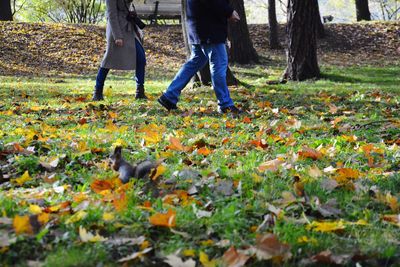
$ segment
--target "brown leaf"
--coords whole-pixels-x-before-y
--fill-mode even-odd
[[[279,241],[276,235],[272,234],[265,234],[267,235],[258,236],[256,240],[256,255],[259,260],[266,260],[275,259],[283,261],[290,259],[292,255],[290,251],[290,247],[288,244],[284,244]]]
[[[245,266],[246,263],[250,257],[250,256],[244,254],[239,252],[233,247],[231,247],[226,251],[222,257],[223,265],[226,267],[238,267]]]

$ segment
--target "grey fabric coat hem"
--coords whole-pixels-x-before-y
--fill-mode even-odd
[[[126,19],[128,12],[127,6],[128,2],[125,3],[125,0],[106,0],[107,16],[107,26],[106,31],[107,47],[100,67],[111,69],[120,70],[136,70],[136,47],[135,42],[136,34],[131,24]],[[114,41],[118,39],[122,39],[124,43],[123,47],[118,47]]]

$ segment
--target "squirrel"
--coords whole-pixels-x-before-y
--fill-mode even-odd
[[[124,184],[129,182],[131,178],[141,179],[145,178],[149,178],[150,174],[153,169],[157,168],[161,161],[154,162],[150,160],[144,160],[137,163],[133,165],[129,163],[122,158],[122,146],[117,146],[114,151],[110,158],[112,169],[119,172],[119,178]]]

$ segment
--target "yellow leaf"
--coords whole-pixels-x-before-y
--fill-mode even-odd
[[[34,232],[30,223],[30,219],[28,215],[22,216],[17,216],[19,215],[15,216],[13,222],[13,226],[17,235],[25,233],[30,234],[31,234]]]
[[[48,221],[49,223],[50,218],[50,214],[46,213],[42,213],[38,215],[38,221],[39,221],[41,225],[45,225]]]
[[[195,257],[196,253],[196,251],[192,249],[186,249],[182,251],[182,255],[186,257]]]
[[[73,215],[64,223],[69,224],[70,224],[81,221],[82,219],[86,217],[87,213],[85,211],[81,210],[79,211]]]
[[[154,175],[151,176],[151,178],[153,181],[158,180],[156,179],[165,173],[167,169],[166,166],[162,165],[159,165],[156,169]]]
[[[103,214],[103,220],[108,222],[114,220],[115,216],[114,213],[110,213],[106,212]]]
[[[332,232],[339,231],[345,229],[345,225],[343,221],[341,219],[340,221],[326,222],[317,222],[315,221],[313,222],[309,225],[307,227],[308,230],[312,229],[313,231],[322,232]]]
[[[112,145],[112,147],[120,147],[118,146],[124,147],[126,146],[126,142],[125,141],[121,139],[117,139]]]
[[[345,183],[349,181],[350,180],[354,180],[359,178],[361,174],[358,170],[353,169],[349,168],[341,168],[336,171],[336,176],[334,177],[337,182],[340,183]]]
[[[30,176],[28,171],[24,171],[26,172],[19,178],[15,179],[15,181],[16,181],[18,185],[22,186],[25,183],[33,179]]]
[[[42,212],[41,206],[40,208],[38,205],[30,205],[29,208],[29,212],[32,214],[36,214],[34,215],[38,214],[41,214]]]
[[[300,243],[310,243],[317,244],[317,240],[314,238],[309,238],[306,236],[302,236],[298,238],[297,242]]]
[[[81,241],[85,243],[88,242],[102,242],[107,240],[107,238],[101,236],[97,233],[94,235],[86,230],[86,229],[81,226],[79,228],[79,234]]]
[[[200,252],[199,255],[199,260],[204,267],[216,267],[217,265],[217,261],[218,260],[214,259],[210,261],[208,255],[206,253],[202,252]]]

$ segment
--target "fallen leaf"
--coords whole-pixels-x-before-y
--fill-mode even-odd
[[[279,241],[276,235],[272,234],[266,234],[264,235],[258,236],[256,240],[256,255],[259,260],[281,259],[285,261],[291,258],[292,256],[291,252],[290,251],[290,247],[288,244],[284,244]]]
[[[319,232],[333,232],[340,231],[345,229],[345,223],[341,220],[337,221],[326,221],[320,222],[314,221],[310,224],[307,227],[308,230],[311,230]]]
[[[167,168],[167,167],[163,165],[158,165],[160,166],[156,167],[155,171],[151,173],[151,175],[150,176],[153,181],[157,180],[157,178],[158,178],[166,172]]]
[[[148,253],[149,252],[153,250],[153,248],[147,248],[142,251],[138,252],[136,252],[130,255],[119,260],[117,261],[120,262],[125,262],[130,261],[143,256],[143,255]]]
[[[22,216],[15,215],[13,222],[13,226],[15,231],[17,235],[25,233],[28,234],[33,234],[33,230],[31,225],[30,222],[30,218],[28,215]]]
[[[323,154],[320,152],[314,149],[307,147],[303,147],[301,151],[298,152],[299,156],[303,158],[309,158],[315,160],[317,160],[323,157]]]
[[[114,188],[114,186],[112,182],[111,181],[103,180],[96,180],[92,182],[91,187],[94,192],[99,194],[100,193],[103,191],[108,190],[110,190]]]
[[[86,230],[86,229],[81,226],[79,228],[79,234],[81,241],[85,243],[90,242],[103,242],[107,240],[107,238],[101,236],[97,233],[94,235]]]
[[[361,173],[357,170],[349,168],[341,168],[336,170],[336,176],[333,178],[340,184],[344,184],[352,180],[358,179],[360,177]]]
[[[36,205],[30,205],[28,210],[30,210],[28,211],[32,214],[38,214],[42,213],[42,210],[40,206]]]
[[[205,156],[209,156],[207,155],[211,154],[211,149],[210,151],[207,147],[203,147],[197,150],[197,154]]]
[[[223,265],[227,267],[240,267],[245,266],[246,263],[250,257],[251,256],[249,256],[237,251],[233,246],[226,251],[222,257]]]
[[[191,258],[185,261],[184,261],[179,257],[173,254],[166,256],[164,262],[168,264],[172,267],[194,267],[196,266],[196,262],[192,259]]]
[[[205,253],[201,251],[199,254],[199,260],[201,264],[205,267],[216,267],[217,265],[217,261],[216,259],[210,260],[209,261],[209,256]]]
[[[175,211],[170,209],[167,213],[157,213],[153,215],[149,218],[150,223],[155,226],[170,227],[175,227],[176,225],[176,213]]]
[[[31,180],[32,180],[31,176],[30,176],[28,171],[25,171],[23,175],[20,177],[16,179],[15,178],[15,182],[17,182],[17,184],[21,186],[27,182]]]
[[[276,159],[272,160],[271,160],[261,164],[258,168],[259,171],[270,171],[275,172],[279,170],[279,166],[283,165],[285,163],[283,159],[279,158]]]
[[[87,216],[87,212],[86,212],[82,210],[79,211],[66,220],[65,224],[70,224],[81,221],[83,219]]]

